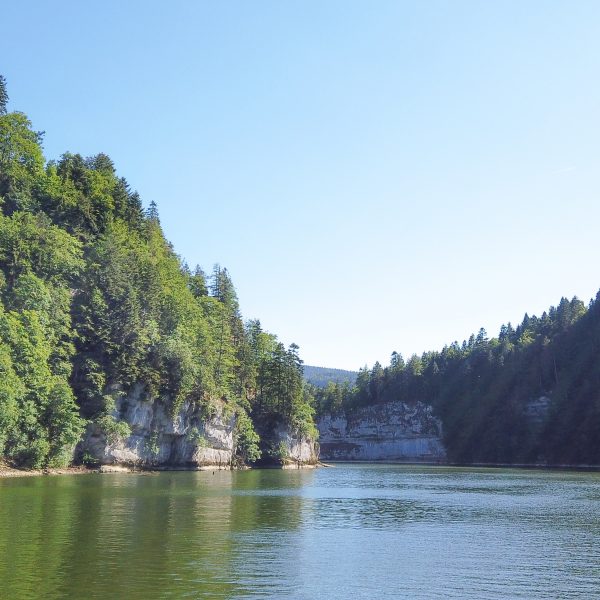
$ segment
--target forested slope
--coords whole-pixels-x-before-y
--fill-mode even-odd
[[[389,365],[360,370],[356,382],[330,383],[322,390],[304,384],[297,346],[284,347],[275,336],[262,330],[258,320],[243,322],[234,286],[226,269],[216,266],[208,276],[198,267],[190,269],[164,237],[155,203],[144,211],[141,200],[104,153],[88,158],[69,153],[47,163],[42,153],[42,135],[34,131],[26,115],[8,111],[5,83],[0,77],[0,457],[31,468],[69,463],[75,446],[90,425],[112,438],[127,438],[130,426],[114,410],[120,398],[142,385],[146,398],[158,398],[174,416],[184,403],[192,403],[207,419],[219,409],[235,415],[235,456],[240,464],[280,455],[275,432],[280,427],[314,438],[312,393],[316,394],[318,413],[352,412],[354,408],[396,402],[429,404],[443,423],[443,436],[449,460],[460,462],[600,464],[600,296],[587,306],[576,298],[562,301],[539,317],[526,316],[517,327],[506,325],[491,340],[483,330],[461,344],[455,342],[441,349],[405,359],[394,352]]]
[[[235,452],[240,463],[256,461],[262,453],[277,452],[269,446],[269,432],[281,425],[314,436],[311,402],[303,385],[301,361],[295,344],[286,349],[275,336],[262,330],[258,320],[243,323],[234,286],[226,269],[216,266],[208,278],[200,268],[189,269],[164,237],[155,203],[146,211],[138,194],[118,175],[110,158],[102,153],[88,158],[66,152],[59,160],[46,162],[42,152],[42,135],[33,130],[26,114],[8,111],[5,81],[0,79],[0,456],[17,464],[33,467],[68,463],[87,423],[93,423],[111,436],[128,436],[128,424],[115,417],[115,400],[139,383],[149,398],[160,397],[174,415],[185,400],[193,402],[210,415],[216,402],[236,414]]]
[[[401,355],[393,352],[390,364],[385,368],[377,362],[372,369],[361,369],[355,387],[331,384],[322,391],[317,390],[319,414],[345,412],[350,415],[355,408],[392,402],[423,403],[434,406],[434,413],[442,420],[444,441],[449,460],[462,463],[503,463],[600,464],[600,293],[587,307],[575,297],[570,301],[564,298],[540,317],[526,315],[516,328],[509,324],[502,327],[497,337],[490,339],[483,329],[461,344],[455,342],[439,351],[426,352],[421,356],[413,355],[406,363]]]
[[[325,387],[329,382],[338,383],[342,383],[346,382],[351,385],[355,383],[357,375],[357,371],[350,371],[341,369],[304,365],[304,379],[310,384],[319,387]]]

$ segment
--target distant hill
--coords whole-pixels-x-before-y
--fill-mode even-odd
[[[341,383],[348,382],[351,386],[355,383],[358,372],[339,369],[304,365],[304,379],[309,383],[318,387],[326,387],[327,383],[332,382]]]

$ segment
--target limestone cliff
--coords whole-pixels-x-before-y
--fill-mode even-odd
[[[223,406],[216,408],[212,417],[206,418],[197,406],[185,402],[175,417],[171,416],[167,407],[158,399],[147,399],[142,386],[135,386],[130,394],[117,400],[113,417],[128,424],[132,434],[124,438],[108,435],[95,424],[90,425],[80,446],[80,453],[102,464],[117,464],[131,466],[155,467],[162,466],[229,468],[233,460],[235,416]]]
[[[323,460],[360,460],[367,461],[388,460],[412,462],[427,462],[440,463],[446,461],[446,454],[442,441],[441,422],[432,415],[432,408],[420,402],[410,405],[398,402],[375,405],[358,409],[349,414],[325,415],[319,419],[317,424],[320,435],[320,455]]]
[[[126,437],[108,435],[97,425],[91,424],[77,450],[79,457],[105,465],[122,465],[130,467],[165,468],[229,469],[234,465],[235,445],[234,435],[236,420],[235,413],[224,403],[215,406],[210,415],[206,415],[201,408],[189,402],[184,403],[176,415],[172,417],[166,405],[159,399],[149,399],[144,393],[143,386],[135,386],[130,394],[117,400],[113,416],[115,420],[126,422],[132,433]],[[284,462],[296,465],[315,464],[318,458],[317,447],[314,441],[294,434],[284,427],[280,427],[274,433],[276,441],[285,449]]]
[[[319,444],[311,438],[292,432],[288,427],[280,426],[274,431],[275,439],[279,441],[279,445],[285,449],[285,454],[283,458],[283,467],[290,468],[311,465],[316,465],[319,458]]]

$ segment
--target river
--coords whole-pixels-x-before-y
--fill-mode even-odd
[[[313,470],[271,470],[71,475],[0,480],[0,598],[115,598],[148,600],[154,598],[248,598],[304,599],[453,598],[491,599],[518,598],[600,598],[600,473],[353,464],[339,464],[333,468]]]

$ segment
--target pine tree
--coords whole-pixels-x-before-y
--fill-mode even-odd
[[[156,202],[154,200],[150,202],[149,207],[146,212],[146,218],[150,221],[152,221],[158,223],[160,222],[158,210]]]
[[[7,91],[6,80],[4,76],[0,75],[0,115],[3,115],[7,113],[7,106],[9,97]]]
[[[199,265],[196,265],[193,274],[189,275],[189,287],[191,291],[195,298],[199,298],[208,295],[208,290],[206,282],[206,276],[204,272]]]

